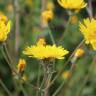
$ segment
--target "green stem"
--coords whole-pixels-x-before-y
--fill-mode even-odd
[[[8,51],[6,44],[7,43],[3,43],[3,56],[5,53],[5,58],[8,63],[8,64],[12,71],[15,71],[13,72],[17,73],[15,69],[15,66],[13,66],[13,63],[15,65],[13,61],[12,60],[12,59],[9,52]]]
[[[62,40],[63,41],[65,34],[68,30],[70,23],[72,15],[70,15],[68,21],[66,25],[66,28],[62,36],[59,41],[60,44]]]
[[[59,79],[59,77],[63,72],[65,68],[73,56],[76,50],[84,43],[84,38],[75,49],[72,53],[68,59],[65,63],[63,67],[54,78],[51,82],[49,86],[50,86],[55,82],[58,77]]]
[[[45,80],[44,76],[42,82],[40,86],[40,90],[41,90],[44,84]]]
[[[11,64],[13,63],[10,55],[6,46],[6,43],[3,43],[3,47],[5,52],[8,59]]]
[[[39,64],[38,73],[37,83],[37,87],[39,87],[40,79],[40,66]],[[37,90],[36,95],[37,96],[39,96],[39,90]]]
[[[55,94],[54,92],[52,96],[57,96],[60,92],[60,90],[62,94],[62,87],[63,89],[63,93],[64,93],[66,89],[67,89],[69,85],[68,84],[70,81],[73,74],[75,70],[75,64],[76,60],[73,62],[72,63],[71,67],[69,71],[71,74],[71,76],[67,79],[66,83],[65,81],[63,81],[56,91],[55,90]]]
[[[55,44],[55,41],[52,33],[49,29],[48,32],[50,36],[52,43]]]
[[[12,63],[10,60],[11,60],[11,58],[7,49],[6,44],[3,44],[2,49],[2,53],[4,57],[7,62],[7,63],[9,66],[12,72],[13,70],[16,74],[17,72],[15,70],[15,68],[13,68]],[[17,92],[18,92],[17,88],[18,88],[15,80],[13,76],[13,81],[15,88],[16,92]],[[16,96],[17,96],[17,93],[16,94]]]
[[[94,59],[92,63],[89,67],[88,72],[86,76],[83,77],[85,77],[83,82],[82,83],[81,88],[80,86],[78,93],[77,91],[76,96],[81,96],[82,94],[82,92],[86,83],[88,80],[89,79],[91,70],[93,70],[93,69],[95,65],[95,61]]]
[[[3,57],[4,55],[4,58],[11,69],[12,69],[9,61],[4,51],[3,47],[3,45],[1,50]]]
[[[20,87],[24,95],[24,96],[28,96],[22,84],[20,82]]]
[[[38,89],[38,92],[40,88],[37,86],[33,85],[30,83],[26,83],[28,82],[24,83],[28,86],[32,87],[33,89],[37,91]],[[25,82],[25,81],[24,80],[24,82]]]
[[[62,83],[52,96],[56,96],[59,92],[65,83],[64,80]]]
[[[49,88],[51,87],[49,87],[51,80],[54,68],[54,66],[52,65],[54,65],[52,61],[48,60],[50,61],[44,60],[46,61],[42,61],[42,64],[41,62],[44,72],[44,77],[41,84],[40,88],[41,94],[41,96],[49,96]],[[43,91],[43,92],[42,93],[42,91]]]
[[[7,92],[8,96],[13,96],[10,91],[9,91],[5,85],[2,81],[1,79],[0,82],[0,83],[6,92]]]

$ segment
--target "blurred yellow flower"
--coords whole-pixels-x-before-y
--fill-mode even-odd
[[[42,12],[41,16],[43,24],[47,25],[48,22],[53,19],[54,14],[53,14],[52,10],[46,10]]]
[[[62,78],[65,79],[66,79],[70,78],[71,74],[71,72],[69,71],[65,71],[64,73],[63,71]]]
[[[47,8],[45,9],[49,10],[53,10],[54,8],[54,4],[52,2],[48,2],[47,4]]]
[[[13,10],[13,6],[14,5],[10,4],[8,6],[7,4],[7,9],[5,9],[9,12],[12,12]]]
[[[94,50],[96,50],[96,20],[92,18],[91,21],[88,17],[87,19],[84,19],[82,24],[81,22],[80,25],[80,30],[83,35],[84,35],[85,39],[85,43],[87,44],[91,44]]]
[[[75,55],[76,57],[80,57],[84,55],[84,53],[85,53],[83,49],[79,48],[78,48],[75,53]]]
[[[71,19],[71,21],[69,21],[73,24],[76,24],[78,21],[78,17],[76,16],[72,16]]]
[[[33,2],[33,0],[26,0],[26,4],[29,6],[32,6]]]
[[[18,72],[23,72],[26,66],[26,61],[24,59],[20,59],[17,66]]]
[[[43,43],[39,44],[37,42],[37,45],[32,45],[31,47],[27,47],[23,53],[26,55],[30,56],[28,57],[33,57],[39,59],[46,59],[50,58],[59,59],[64,59],[64,57],[67,53],[68,55],[68,51],[66,50],[61,46],[58,47],[55,45],[50,46],[52,45],[43,45]]]
[[[0,42],[4,42],[7,38],[7,36],[10,31],[11,21],[10,20],[8,21],[6,16],[0,13]]]
[[[74,10],[72,9],[76,10],[79,10],[85,7],[86,7],[87,3],[84,2],[84,0],[58,0],[58,2],[62,7],[66,9],[69,9]]]

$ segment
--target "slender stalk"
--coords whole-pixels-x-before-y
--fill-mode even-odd
[[[88,0],[88,5],[90,5],[86,7],[86,10],[90,18],[94,17],[93,16],[93,9],[92,4],[92,0]]]
[[[4,55],[4,58],[9,66],[11,70],[11,66],[9,61],[4,51],[3,45],[1,50],[3,57]]]
[[[19,44],[20,46],[19,42],[20,44],[20,11],[19,0],[14,0],[14,4],[15,18],[15,23],[16,21],[15,26],[15,51],[17,56],[18,56]]]
[[[65,34],[68,30],[70,23],[72,15],[70,15],[67,23],[66,26],[65,30],[63,34],[58,43],[61,43],[63,41]]]
[[[45,74],[44,75],[45,80],[44,87],[44,96],[49,96],[49,89],[47,87],[47,82],[49,75],[48,77],[49,73],[48,75],[46,68],[44,71]]]
[[[20,82],[20,87],[24,95],[24,96],[28,96],[22,84]]]
[[[49,96],[49,88],[51,87],[49,87],[51,80],[54,68],[53,59],[52,61],[48,60],[49,61],[45,60],[43,62],[42,60],[42,65],[44,72],[44,77],[41,84],[40,88],[41,94],[41,96]],[[43,92],[42,93],[42,91],[43,91]]]
[[[52,32],[49,30],[48,32],[50,36],[52,43],[55,44],[55,42]]]
[[[37,85],[39,88],[40,78],[40,68],[41,66],[39,64],[38,69],[38,76],[37,81]],[[39,90],[37,90],[36,95],[37,96],[39,96]]]
[[[46,5],[48,0],[41,0],[41,13],[46,9]],[[49,29],[48,27],[48,32],[50,37],[53,44],[55,44],[55,41],[52,33]],[[42,21],[42,18],[41,21],[40,26],[42,31],[44,31],[45,26],[44,25]]]
[[[18,90],[22,91],[24,96],[28,96],[22,83],[21,82],[22,78],[22,74],[19,73],[18,76],[18,82],[17,82],[19,85],[20,89]]]
[[[4,57],[7,62],[7,63],[9,66],[12,72],[13,70],[16,74],[17,73],[15,69],[16,68],[12,66],[12,60],[7,48],[5,42],[2,46],[2,53]],[[17,95],[18,89],[17,91],[18,88],[15,80],[13,76],[13,82],[15,87],[16,95],[17,96]]]
[[[40,88],[37,86],[33,85],[30,83],[24,83],[27,85],[31,87],[37,91],[38,90],[39,92]]]
[[[10,63],[9,63],[12,70],[13,68],[12,67],[12,63],[13,63],[12,59],[9,53],[7,48],[6,43],[3,43],[3,50],[4,50],[8,60]]]
[[[13,96],[11,93],[2,81],[0,78],[0,83],[6,92],[7,92],[8,96]]]
[[[84,38],[75,49],[72,53],[68,59],[65,63],[63,67],[54,78],[51,82],[49,86],[51,86],[53,83],[54,85],[54,83],[58,77],[62,74],[65,68],[73,56],[76,50],[83,44],[84,44]]]
[[[40,90],[41,90],[43,86],[45,81],[45,77],[44,76],[40,86]]]
[[[8,51],[6,44],[7,43],[3,43],[3,48],[2,52],[8,64],[11,69],[11,71],[15,71],[13,72],[17,73],[14,65],[15,65],[14,62],[13,62],[9,52]]]
[[[65,81],[62,82],[62,83],[52,96],[57,96],[57,95],[65,83]]]
[[[92,63],[89,67],[88,72],[86,76],[83,77],[85,77],[82,83],[80,88],[79,89],[76,94],[76,96],[81,96],[82,94],[82,92],[86,83],[88,80],[89,79],[91,70],[93,70],[93,69],[95,65],[95,61],[94,59]]]
[[[71,76],[67,79],[66,83],[64,80],[55,92],[54,92],[52,96],[56,96],[61,92],[62,95],[62,92],[64,93],[68,87],[69,85],[70,80],[71,81],[73,73],[74,73],[76,67],[75,64],[76,60],[73,62],[72,63],[71,67],[69,71],[71,74]],[[62,90],[62,89],[63,89],[64,90]]]

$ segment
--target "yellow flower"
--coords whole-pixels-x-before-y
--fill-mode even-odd
[[[48,22],[53,19],[53,14],[52,10],[45,10],[47,11],[43,11],[41,15],[41,16],[43,23],[43,24],[47,25]]]
[[[17,66],[18,72],[23,72],[26,66],[26,61],[24,59],[20,59],[18,65]]]
[[[70,78],[71,74],[71,72],[69,71],[65,71],[64,73],[63,71],[62,78],[65,79],[66,79]]]
[[[6,8],[7,11],[9,12],[13,12],[13,5],[11,4],[9,4]]]
[[[58,2],[63,8],[68,9],[75,10],[79,10],[85,7],[86,7],[87,4],[83,1],[85,0],[58,0]]]
[[[85,53],[83,49],[79,48],[78,48],[75,53],[75,55],[76,57],[80,57],[84,55],[84,53]]]
[[[76,24],[78,21],[78,17],[76,16],[72,16],[71,19],[71,21],[69,21],[73,24]]]
[[[26,4],[29,6],[32,6],[33,2],[33,0],[26,0]]]
[[[0,14],[0,42],[4,42],[7,38],[7,36],[10,31],[11,21],[10,20],[8,21],[6,16],[1,13]]]
[[[47,8],[45,9],[52,10],[54,9],[54,4],[52,2],[48,2],[47,4]]]
[[[96,50],[96,20],[92,18],[91,21],[88,17],[87,19],[84,19],[82,24],[81,22],[80,25],[80,30],[83,35],[84,35],[85,39],[85,43],[87,44],[91,44],[94,50]]]
[[[45,45],[36,43],[38,44],[36,45],[32,45],[31,47],[27,47],[23,53],[29,56],[29,57],[33,57],[39,59],[46,59],[50,58],[59,59],[64,59],[64,57],[67,53],[68,55],[68,51],[66,50],[61,46],[57,47],[56,45]]]

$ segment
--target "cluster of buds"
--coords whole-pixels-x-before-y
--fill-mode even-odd
[[[20,80],[22,83],[26,81],[27,81],[27,77],[24,73],[26,66],[26,61],[24,59],[20,59],[17,66],[17,72],[13,72],[13,74],[15,78],[16,79],[20,79]],[[16,74],[15,75],[15,73],[16,73]]]

